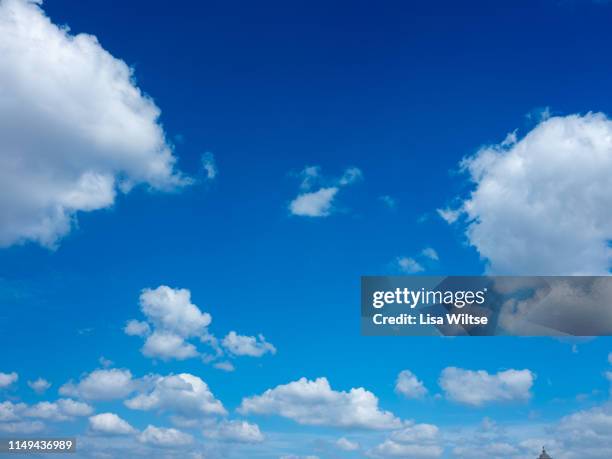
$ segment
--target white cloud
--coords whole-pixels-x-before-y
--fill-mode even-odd
[[[154,358],[156,357],[165,360],[173,359],[182,360],[200,355],[194,345],[185,341],[184,338],[171,332],[157,331],[148,336],[142,349],[143,355]]]
[[[0,423],[0,431],[3,432],[13,434],[29,434],[38,432],[42,431],[45,427],[44,423],[40,421],[18,421],[16,422]]]
[[[342,176],[337,183],[341,186],[344,186],[352,184],[362,179],[363,175],[362,171],[356,167],[351,167],[346,169]]]
[[[320,166],[308,166],[297,175],[302,179],[300,186],[301,192],[289,205],[289,210],[292,215],[309,217],[325,217],[331,215],[334,209],[333,202],[337,194],[342,188],[353,184],[362,179],[363,175],[361,170],[355,167],[350,167],[346,169],[341,177],[331,180],[325,179],[321,174]],[[316,184],[318,190],[312,191]]]
[[[277,349],[260,334],[256,337],[240,335],[232,330],[221,342],[207,329],[212,321],[211,315],[200,310],[191,300],[191,292],[187,289],[174,289],[164,285],[153,289],[144,289],[140,296],[140,307],[147,321],[129,320],[124,328],[125,334],[146,338],[141,351],[147,357],[168,360],[172,359],[181,360],[200,356],[205,363],[211,363],[225,356],[227,351],[228,357],[241,356],[260,357],[267,353],[275,354]],[[234,365],[226,360],[213,363],[214,367],[224,371],[234,371]],[[207,346],[212,352],[201,352],[190,340],[197,337],[199,342]]]
[[[338,448],[345,451],[356,451],[360,449],[360,446],[358,442],[352,441],[344,437],[340,437],[335,443]]]
[[[150,334],[150,328],[149,324],[143,321],[133,320],[129,320],[124,328],[124,331],[127,335],[134,336],[144,337]]]
[[[18,381],[18,374],[15,372],[8,373],[4,373],[0,372],[0,389],[3,389],[8,387]]]
[[[86,375],[76,384],[71,381],[60,387],[59,391],[61,395],[76,397],[91,400],[111,400],[124,398],[136,389],[136,382],[132,379],[132,375],[130,371],[126,369],[100,369],[92,372]]]
[[[108,412],[89,417],[89,426],[92,431],[99,434],[110,435],[128,435],[136,433],[136,429],[132,427],[129,423],[113,413]]]
[[[126,406],[134,410],[151,411],[168,411],[184,417],[195,417],[221,415],[226,415],[227,413],[221,402],[216,399],[206,383],[199,377],[185,373],[175,375],[153,377],[150,387],[125,402]]]
[[[207,328],[212,320],[211,315],[200,310],[195,304],[191,303],[191,292],[186,289],[174,289],[164,285],[152,289],[144,289],[140,296],[140,309],[154,328],[152,333],[148,322],[133,320],[128,321],[124,330],[127,335],[146,337],[142,352],[145,356],[164,360],[175,359],[181,360],[198,356],[199,353],[194,345],[186,341],[189,338],[208,335]]]
[[[214,427],[215,428],[204,429],[204,435],[208,438],[231,442],[244,443],[259,443],[264,440],[264,436],[260,430],[259,426],[245,421],[235,421],[225,421]]]
[[[437,209],[437,212],[439,216],[449,224],[456,222],[461,215],[462,211],[461,209],[453,209],[448,208],[444,209]]]
[[[209,313],[204,313],[195,305],[191,303],[191,294],[189,290],[185,289],[174,289],[163,285],[155,289],[144,289],[141,294],[140,299],[140,306],[143,313],[157,328],[185,337],[199,336],[211,322],[212,319]]]
[[[215,159],[213,153],[207,152],[203,154],[201,159],[203,168],[206,173],[206,179],[212,180],[216,178],[218,174],[218,170]]]
[[[193,437],[190,435],[173,428],[160,428],[150,425],[138,436],[138,440],[142,443],[157,447],[180,448],[190,444],[193,442]]]
[[[402,395],[407,398],[414,399],[423,398],[427,394],[427,390],[422,382],[409,370],[404,370],[399,373],[396,381],[395,390],[397,393]]]
[[[19,423],[26,422],[26,418],[31,418],[50,421],[68,421],[77,417],[88,416],[93,412],[93,408],[88,404],[68,399],[60,399],[55,402],[43,401],[30,406],[23,403],[13,403],[9,401],[0,403],[0,423],[5,422]],[[21,427],[29,427],[26,423]]]
[[[52,23],[35,1],[6,0],[0,3],[0,53],[3,57],[0,83],[4,94],[0,104],[0,212],[3,216],[0,226],[0,246],[8,246],[25,241],[35,241],[47,247],[54,247],[59,239],[69,232],[78,212],[112,207],[118,190],[125,193],[140,183],[161,190],[173,189],[192,182],[174,170],[176,160],[158,121],[160,110],[135,84],[130,67],[107,52],[94,36],[85,34],[71,35],[66,27],[59,27]]]
[[[276,349],[272,344],[267,342],[264,336],[260,334],[258,337],[246,336],[239,335],[234,331],[230,331],[222,341],[222,345],[232,354],[238,356],[243,356],[260,357],[267,353],[276,354]]]
[[[341,391],[334,391],[326,378],[319,378],[313,381],[302,378],[296,381],[267,390],[261,395],[243,399],[238,411],[243,414],[274,414],[294,420],[300,424],[370,429],[388,429],[397,427],[402,423],[390,412],[380,410],[378,406],[378,398],[372,393],[362,388],[354,388],[347,392]]]
[[[573,115],[544,119],[524,137],[514,142],[483,147],[476,154],[462,161],[462,167],[469,172],[475,188],[461,206],[469,221],[466,234],[470,242],[489,263],[489,271],[498,274],[545,274],[549,275],[608,274],[611,266],[612,252],[608,242],[612,239],[612,214],[609,210],[612,204],[612,120],[600,113],[589,113],[585,115]]]
[[[511,369],[492,374],[482,370],[478,371],[467,370],[449,366],[442,371],[439,382],[448,399],[456,402],[474,406],[481,406],[488,403],[495,402],[526,401],[531,397],[531,390],[535,377],[531,371]]]
[[[235,367],[234,366],[231,362],[227,361],[220,361],[222,362],[217,362],[213,364],[213,367],[227,372],[231,372],[235,371]]]
[[[280,459],[320,459],[319,456],[311,455],[301,456],[290,454],[292,455],[286,455],[280,456]]]
[[[425,257],[432,260],[437,261],[439,260],[439,256],[435,249],[431,248],[432,247],[428,247],[424,249],[423,249],[421,253]]]
[[[424,271],[424,267],[418,262],[414,258],[408,257],[397,257],[397,264],[402,272],[409,273],[415,273]]]
[[[41,394],[45,392],[51,385],[48,381],[42,378],[39,378],[34,381],[29,381],[27,382],[28,386],[38,394]]]
[[[331,214],[333,200],[339,190],[337,187],[330,187],[326,188],[322,188],[316,191],[312,192],[303,193],[297,196],[290,204],[289,208],[291,213],[296,216],[319,217],[325,217]]]

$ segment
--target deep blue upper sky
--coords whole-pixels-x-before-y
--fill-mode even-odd
[[[396,413],[441,425],[480,420],[486,414],[517,423],[535,411],[541,420],[556,418],[577,405],[576,394],[597,389],[604,397],[608,387],[602,376],[610,341],[603,338],[581,344],[579,354],[572,353],[571,344],[547,339],[423,339],[359,337],[359,276],[393,274],[395,257],[416,255],[423,247],[435,247],[441,260],[427,269],[434,274],[481,274],[484,265],[459,228],[449,227],[434,211],[467,190],[465,178],[456,173],[459,161],[484,144],[500,142],[509,131],[525,132],[535,123],[527,115],[549,106],[553,113],[612,112],[611,7],[600,2],[539,0],[523,1],[350,2],[276,1],[79,2],[58,0],[43,4],[53,22],[68,25],[73,33],[92,33],[109,52],[134,67],[137,83],[162,110],[161,121],[174,147],[180,169],[193,176],[200,174],[200,155],[213,152],[219,168],[219,179],[170,194],[138,190],[119,198],[112,209],[79,214],[78,225],[54,251],[30,244],[0,250],[0,344],[2,369],[18,371],[24,380],[46,374],[57,385],[96,367],[101,354],[136,373],[190,371],[201,375],[227,406],[234,408],[242,397],[303,377],[327,376],[339,389],[366,386]],[[220,336],[235,328],[251,336],[261,332],[279,349],[276,356],[241,363],[236,373],[221,373],[195,360],[153,364],[139,353],[140,341],[121,332],[125,321],[138,316],[138,296],[141,289],[165,284],[192,290],[193,302],[213,315],[213,327]],[[531,368],[538,376],[532,406],[474,411],[450,404],[398,403],[392,384],[399,371],[408,367],[433,387],[442,368],[453,365],[473,369]],[[286,207],[298,192],[298,180],[291,175],[310,165],[320,165],[324,174],[338,177],[347,166],[360,167],[365,177],[339,198],[342,211],[322,220],[291,217]],[[390,195],[399,203],[394,211],[381,204],[380,195]],[[568,362],[584,371],[567,373]]]

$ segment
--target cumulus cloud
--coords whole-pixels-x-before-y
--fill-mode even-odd
[[[37,1],[5,0],[0,3],[0,53],[3,57],[0,82],[4,95],[0,101],[0,211],[3,216],[0,226],[0,246],[8,246],[25,241],[34,241],[48,247],[54,247],[59,239],[68,233],[79,211],[91,211],[112,206],[118,192],[127,193],[134,185],[143,184],[159,190],[175,189],[192,182],[176,171],[173,152],[158,121],[160,110],[135,84],[131,68],[123,61],[114,57],[103,48],[94,36],[85,34],[72,35],[66,27],[58,27],[45,15]]]
[[[125,401],[125,405],[130,409],[146,411],[164,411],[188,418],[205,416],[226,415],[227,413],[221,402],[216,399],[206,383],[199,377],[186,373],[175,375],[153,377],[146,388],[133,397]]]
[[[354,167],[350,167],[346,169],[340,178],[329,180],[322,176],[320,167],[316,166],[308,166],[297,176],[301,178],[300,189],[302,192],[289,203],[289,210],[292,215],[308,217],[325,217],[330,215],[334,212],[333,202],[336,196],[342,188],[353,184],[362,179],[363,175],[360,169]]]
[[[156,447],[173,448],[180,448],[190,444],[193,442],[193,437],[190,435],[173,428],[164,428],[148,425],[146,429],[138,436],[138,440],[142,443]]]
[[[316,191],[301,194],[292,201],[289,208],[291,213],[296,216],[319,217],[325,217],[331,214],[333,200],[339,190],[337,187],[331,187],[327,188],[322,188]]]
[[[222,345],[232,354],[238,356],[243,356],[260,357],[267,353],[276,354],[276,349],[272,344],[267,342],[264,336],[260,334],[258,337],[246,336],[238,335],[235,331],[230,331],[222,341]]]
[[[512,369],[499,372],[495,374],[491,374],[483,370],[477,371],[466,370],[454,367],[448,367],[443,370],[438,383],[444,391],[448,399],[460,403],[475,406],[481,406],[488,403],[497,402],[525,401],[531,398],[531,389],[536,376],[529,370],[518,370]]]
[[[4,373],[0,372],[0,389],[8,388],[10,386],[16,382],[17,382],[18,378],[18,374],[15,372],[8,373]]]
[[[204,435],[208,438],[229,442],[246,443],[259,443],[264,441],[264,437],[258,425],[244,421],[233,420],[235,421],[225,421],[221,423],[213,428],[204,429]]]
[[[151,332],[149,324],[145,322],[136,320],[129,320],[124,328],[124,331],[127,335],[132,336],[146,337]]]
[[[89,400],[107,400],[120,399],[124,398],[134,391],[137,384],[132,378],[131,372],[126,369],[99,369],[83,376],[77,384],[71,381],[61,386],[59,390],[60,394],[67,396],[76,397]]]
[[[116,414],[108,412],[89,417],[89,425],[92,432],[105,435],[128,435],[133,434],[137,431],[129,423],[121,418]]]
[[[483,147],[474,155],[463,160],[462,169],[468,172],[474,188],[458,209],[468,218],[466,233],[470,242],[488,262],[488,271],[498,274],[545,274],[550,275],[609,274],[612,252],[608,242],[612,239],[612,182],[609,178],[612,174],[612,120],[602,113],[589,113],[584,115],[554,116],[543,120],[522,138]]]
[[[388,411],[382,411],[378,405],[378,398],[372,393],[362,388],[354,388],[347,392],[333,390],[326,378],[322,377],[313,381],[303,378],[285,385],[280,385],[272,389],[265,390],[264,394],[243,399],[238,411],[243,414],[272,414],[291,419],[302,425],[314,425],[369,429],[388,429],[400,426],[401,421]]]
[[[436,261],[440,260],[439,259],[438,252],[437,254],[436,250],[430,247],[426,247],[428,248],[423,249],[421,253],[423,256],[429,259]]]
[[[42,378],[39,378],[33,381],[28,381],[27,383],[30,388],[38,394],[43,394],[51,385],[48,381]]]
[[[141,337],[145,339],[141,352],[147,357],[165,360],[182,360],[199,356],[208,364],[226,355],[230,358],[240,356],[260,357],[267,353],[275,354],[277,349],[260,334],[256,337],[240,335],[232,330],[221,342],[207,329],[212,321],[211,315],[200,310],[191,300],[191,292],[187,289],[176,289],[163,285],[153,289],[144,289],[140,296],[140,308],[147,321],[129,320],[123,330],[128,335]],[[224,371],[234,371],[234,365],[226,360],[213,363],[215,367]],[[191,340],[195,339],[211,349],[212,353],[202,353]]]
[[[396,393],[400,394],[409,399],[416,399],[423,398],[427,394],[427,390],[422,382],[409,370],[404,370],[399,373],[396,382],[395,389]]]
[[[63,421],[70,421],[77,417],[88,416],[93,412],[93,408],[88,404],[69,399],[60,399],[54,402],[45,401],[30,405],[23,403],[15,403],[8,401],[0,403],[0,430],[9,432],[11,431],[23,433],[28,433],[40,430],[45,427],[42,421],[50,421],[54,422]],[[30,421],[35,418],[38,421]]]

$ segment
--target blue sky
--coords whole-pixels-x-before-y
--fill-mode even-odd
[[[80,47],[21,31],[0,44],[9,54],[0,81],[18,96],[0,101],[1,165],[23,157],[23,167],[2,174],[0,234],[0,375],[18,374],[18,379],[0,386],[0,401],[29,405],[67,397],[89,405],[93,412],[56,423],[18,408],[21,424],[4,428],[3,434],[28,422],[44,422],[43,433],[79,435],[85,458],[100,450],[121,458],[125,450],[162,457],[308,457],[480,457],[459,449],[475,431],[492,431],[481,442],[493,458],[534,457],[544,438],[555,458],[575,458],[586,440],[563,434],[575,423],[598,414],[612,420],[609,402],[610,339],[568,340],[499,337],[469,339],[361,337],[359,333],[359,283],[361,275],[434,274],[476,275],[488,271],[530,275],[522,252],[533,252],[535,274],[609,274],[608,241],[612,239],[608,193],[612,159],[609,82],[612,8],[603,1],[423,2],[190,2],[45,2],[41,7],[14,0],[0,6],[0,29],[15,32],[11,14],[28,27],[46,15],[52,22],[40,28],[41,36],[91,34],[98,39]],[[261,347],[260,332],[276,351],[253,357],[222,344],[224,356],[208,364],[199,355],[181,359],[142,355],[143,339],[123,332],[128,320],[148,320],[152,330],[165,328],[140,310],[142,290],[163,286],[191,291],[190,302],[213,317],[206,329],[221,342],[232,330]],[[312,426],[308,415],[289,415],[272,402],[259,412],[236,411],[244,399],[301,379],[326,378],[336,394],[363,387],[378,398],[378,409],[391,412],[408,430],[411,422],[436,426],[438,434],[401,442],[392,436],[396,428],[375,429],[340,426],[333,420]],[[187,373],[202,378],[233,419],[257,425],[265,439],[248,442],[206,437],[201,431],[220,432],[223,417],[200,415],[189,424],[176,422],[176,406],[143,411],[131,409],[123,402],[154,387],[145,375],[173,375]],[[76,384],[104,366],[105,371],[132,372],[133,391],[106,401],[59,389],[71,379]],[[444,368],[459,367],[494,395],[474,405],[440,383]],[[152,443],[144,433],[148,425],[177,430],[193,438],[192,446],[146,449]],[[114,413],[134,427],[132,433],[106,436],[88,418],[95,413]],[[428,391],[414,400],[394,390],[400,371],[409,369]],[[594,426],[598,441],[583,457],[603,458],[612,446],[612,430]],[[109,188],[82,189],[75,170],[113,181]],[[518,389],[498,376],[512,370],[529,372],[529,385]],[[474,172],[459,170],[463,157],[478,165],[489,153],[499,159]],[[311,203],[312,195],[323,188],[336,190],[327,207]],[[529,172],[516,177],[502,157],[527,161]],[[42,377],[53,385],[38,396],[26,383]],[[290,211],[299,195],[308,200],[308,214]],[[183,338],[204,353],[201,330]],[[571,145],[566,155],[546,152],[547,145]],[[458,211],[459,219],[448,224],[437,210]],[[214,158],[215,177],[205,172],[202,157]],[[347,452],[335,443],[342,437],[360,446]],[[493,182],[508,193],[492,196],[485,186]],[[122,76],[119,59],[133,69],[133,79]],[[220,361],[233,363],[234,372],[213,368]],[[148,97],[129,95],[125,85],[140,89]],[[28,189],[12,184],[21,172]],[[130,160],[116,159],[112,151],[125,151]],[[537,218],[523,209],[532,204],[539,209]],[[49,196],[49,201],[30,199],[29,193]],[[154,156],[145,146],[150,139],[158,150]],[[54,223],[55,210],[67,217]],[[386,441],[401,449],[379,448]],[[438,258],[422,254],[432,247]],[[346,180],[352,167],[360,173]],[[118,191],[128,181],[135,187]]]

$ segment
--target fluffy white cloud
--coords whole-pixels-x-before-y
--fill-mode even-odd
[[[30,406],[23,403],[13,403],[9,401],[0,403],[0,422],[24,422],[24,418],[31,418],[50,421],[66,421],[71,420],[76,417],[88,416],[93,412],[93,408],[88,404],[68,399],[60,399],[55,402],[43,401]]]
[[[136,382],[132,379],[132,375],[130,371],[126,369],[100,369],[92,372],[86,375],[76,384],[71,381],[60,387],[59,391],[61,395],[76,397],[91,400],[111,400],[124,398],[136,389]]]
[[[190,444],[193,442],[193,437],[190,435],[173,428],[160,428],[150,425],[137,437],[139,441],[146,444],[157,447],[180,448]]]
[[[226,415],[227,413],[221,402],[216,399],[206,383],[199,377],[186,373],[175,375],[154,377],[150,383],[150,387],[125,402],[126,406],[132,409],[147,411],[153,410],[170,412],[185,417],[195,417],[221,415]]]
[[[89,424],[91,431],[99,434],[110,435],[127,435],[134,434],[136,431],[129,423],[113,413],[108,412],[89,417]]]
[[[355,167],[351,167],[346,169],[340,178],[329,180],[324,178],[321,173],[320,167],[316,166],[310,166],[305,168],[298,175],[302,180],[300,186],[302,192],[289,203],[289,210],[292,215],[310,217],[325,217],[330,215],[333,211],[333,202],[335,197],[342,188],[350,185],[362,179],[363,175],[361,170]],[[313,190],[316,186],[317,190]]]
[[[148,323],[143,321],[133,320],[129,320],[124,328],[124,332],[128,335],[133,336],[145,337],[150,334],[151,331]]]
[[[244,414],[273,414],[285,417],[305,425],[315,425],[370,429],[388,429],[398,427],[402,424],[391,412],[379,410],[378,398],[372,393],[362,388],[354,388],[347,392],[333,390],[326,378],[322,377],[313,381],[302,378],[296,381],[267,390],[261,395],[243,399],[238,411]]]
[[[602,113],[589,113],[585,115],[572,115],[545,119],[520,140],[484,147],[473,156],[464,160],[462,166],[469,174],[475,188],[461,206],[468,219],[467,235],[470,242],[489,263],[489,272],[501,274],[565,274],[608,274],[611,266],[612,252],[608,242],[612,239],[612,182],[609,178],[612,174],[612,120]]]
[[[276,349],[272,344],[267,342],[264,336],[260,334],[258,337],[246,336],[239,335],[234,331],[230,331],[222,341],[222,345],[232,354],[238,356],[243,356],[260,357],[267,353],[276,354]]]
[[[427,442],[436,440],[440,431],[437,426],[423,423],[419,424],[412,422],[405,422],[403,427],[399,430],[395,431],[390,434],[390,438],[396,442],[407,443],[412,443]]]
[[[352,441],[344,437],[340,437],[335,443],[338,448],[345,451],[356,451],[360,449],[360,446],[358,442]]]
[[[482,370],[478,371],[467,370],[449,366],[442,371],[439,382],[448,399],[456,402],[474,406],[481,406],[488,403],[495,402],[526,401],[531,397],[531,390],[535,377],[531,370],[519,370],[511,369],[492,374]]]
[[[319,217],[329,216],[331,213],[333,200],[340,188],[335,187],[329,187],[327,188],[322,188],[316,191],[303,193],[297,196],[290,204],[289,208],[291,213],[296,216]]]
[[[45,392],[51,385],[48,381],[42,378],[35,379],[37,380],[27,382],[28,386],[38,394],[41,394]]]
[[[0,247],[30,240],[52,248],[70,229],[77,212],[111,207],[118,191],[127,192],[135,185],[143,184],[162,190],[173,189],[191,182],[175,170],[175,158],[159,122],[160,109],[135,86],[131,68],[107,52],[93,36],[85,34],[71,35],[66,27],[58,27],[44,14],[37,1],[5,0],[0,3],[0,53],[3,57],[0,79],[4,94],[0,101],[0,210],[3,216],[0,226]]]
[[[181,360],[200,356],[205,363],[211,363],[225,356],[233,357],[240,356],[260,357],[267,353],[275,354],[277,349],[260,334],[256,337],[240,335],[233,330],[221,341],[207,329],[212,321],[211,315],[200,310],[191,300],[191,292],[186,289],[174,289],[163,285],[153,289],[144,289],[140,296],[140,307],[147,321],[129,320],[124,328],[125,334],[146,338],[141,351],[147,357],[168,360],[172,359]],[[212,364],[217,368],[226,371],[234,371],[234,365],[225,359]],[[201,352],[193,342],[195,337],[202,344],[206,345],[211,352]]]
[[[154,358],[156,357],[165,360],[173,359],[182,360],[200,355],[194,345],[185,341],[184,338],[171,332],[156,331],[147,337],[142,349],[143,355]]]
[[[204,430],[204,436],[214,439],[231,442],[246,443],[259,443],[264,440],[264,436],[260,430],[259,426],[245,421],[236,421],[225,421],[214,427]]]
[[[427,394],[427,390],[422,382],[409,370],[404,370],[399,373],[396,381],[395,390],[397,393],[402,395],[407,398],[415,399],[422,398]]]
[[[0,389],[6,388],[15,383],[18,379],[18,374],[15,372],[8,373],[4,373],[0,372]]]
[[[174,333],[183,337],[199,336],[211,322],[212,319],[209,313],[204,313],[195,305],[191,303],[191,294],[189,290],[185,289],[174,289],[163,285],[155,289],[144,289],[140,296],[140,306],[144,315],[159,329]]]

